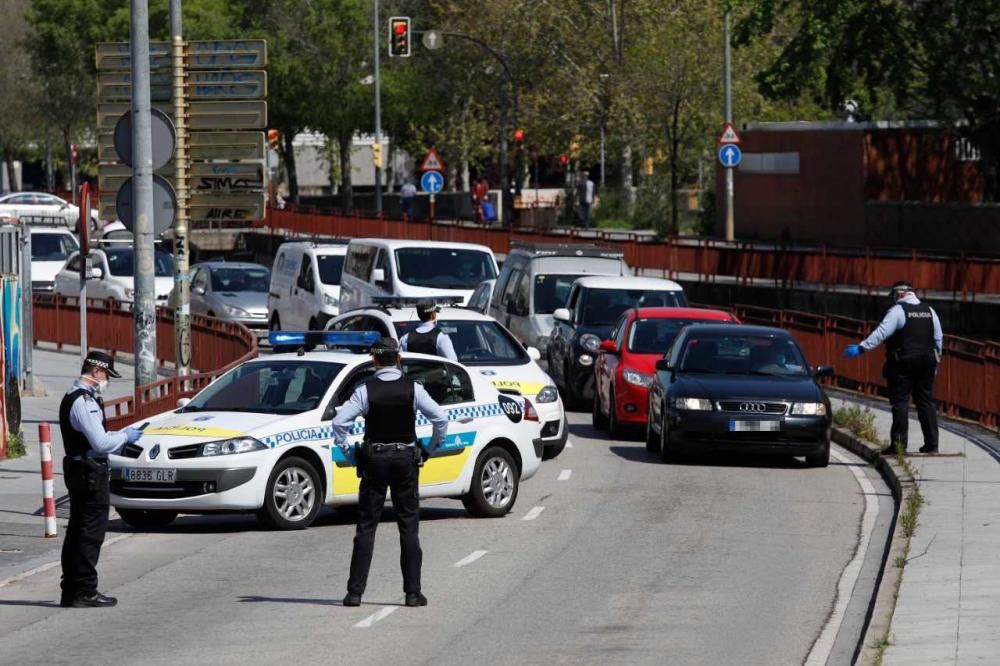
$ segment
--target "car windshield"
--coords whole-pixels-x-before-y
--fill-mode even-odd
[[[64,261],[70,254],[78,249],[78,244],[73,236],[61,233],[31,233],[31,256],[33,261]]]
[[[676,364],[680,373],[744,374],[749,375],[798,376],[808,375],[808,367],[798,346],[794,341],[784,336],[763,334],[749,335],[736,333],[722,335],[693,333],[682,349],[680,363]]]
[[[212,290],[218,292],[268,292],[270,280],[270,270],[263,267],[220,267],[211,269]]]
[[[438,325],[441,331],[449,336],[453,344],[459,362],[468,365],[522,365],[530,360],[523,346],[495,321],[439,320]],[[421,321],[396,322],[395,327],[400,338],[418,327]]]
[[[247,363],[228,372],[196,396],[180,412],[217,411],[250,412],[287,415],[296,414],[317,409],[331,384],[344,367],[343,364],[312,361],[284,360]]]
[[[339,286],[341,283],[341,276],[345,258],[344,255],[318,255],[317,260],[321,283],[330,286]]]
[[[642,354],[663,354],[672,346],[679,331],[688,324],[702,322],[707,320],[672,318],[651,318],[647,319],[638,319],[631,328],[627,342],[627,347],[630,352]]]
[[[483,281],[496,277],[495,265],[489,253],[477,250],[422,247],[396,249],[395,254],[399,280],[411,286],[445,289],[463,289],[472,290]]]
[[[625,309],[635,307],[674,307],[687,305],[682,291],[631,289],[589,289],[585,295],[582,324],[592,326],[609,326],[615,323]]]
[[[132,248],[126,247],[107,248],[105,251],[111,275],[129,277],[134,276],[134,252]],[[158,250],[154,251],[154,273],[156,277],[171,277],[174,273],[174,263],[172,255],[163,251]]]
[[[554,274],[550,275],[539,275],[535,276],[534,293],[534,314],[550,314],[565,305],[572,284],[580,275]]]

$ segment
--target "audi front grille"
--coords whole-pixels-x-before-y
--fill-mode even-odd
[[[786,413],[788,409],[787,403],[748,400],[734,401],[718,401],[718,407],[720,411],[727,412],[751,415],[755,414],[766,415],[782,415]]]

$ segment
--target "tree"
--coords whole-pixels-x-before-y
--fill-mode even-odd
[[[37,136],[38,114],[35,102],[38,98],[38,90],[30,68],[31,64],[21,42],[27,26],[24,20],[24,12],[27,6],[27,0],[0,0],[4,8],[3,14],[9,18],[0,27],[0,53],[6,54],[0,60],[0,99],[4,100],[4,120],[0,124],[0,170],[6,169],[11,189],[15,188],[13,166],[16,159],[22,156],[29,140]]]

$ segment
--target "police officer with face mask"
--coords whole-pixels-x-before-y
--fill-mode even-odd
[[[437,326],[437,314],[441,309],[432,299],[423,299],[417,303],[416,308],[418,317],[422,323],[413,331],[403,336],[400,341],[400,350],[441,356],[453,361],[458,361],[451,338]]]
[[[70,500],[70,517],[62,550],[62,585],[61,606],[78,608],[116,606],[117,599],[98,593],[97,565],[106,530],[110,506],[108,454],[117,452],[122,446],[139,440],[143,433],[138,429],[129,427],[122,431],[111,433],[106,431],[102,396],[110,377],[121,378],[115,370],[113,358],[104,352],[90,351],[85,359],[80,378],[76,380],[61,402],[59,414],[59,423],[64,448],[63,473]]]
[[[874,332],[859,344],[848,345],[843,352],[846,357],[853,358],[874,349],[884,342],[886,347],[886,358],[883,373],[888,385],[888,393],[892,411],[890,446],[883,450],[884,456],[895,453],[897,445],[906,451],[908,432],[908,409],[911,392],[923,435],[924,445],[919,449],[921,453],[936,453],[938,449],[938,429],[936,415],[936,404],[933,397],[933,385],[943,347],[943,335],[939,318],[933,309],[919,300],[909,282],[899,281],[892,286],[890,293],[895,302]]]

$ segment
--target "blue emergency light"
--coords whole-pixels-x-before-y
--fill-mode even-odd
[[[377,331],[360,332],[349,331],[269,331],[268,338],[270,344],[276,347],[293,347],[314,346],[322,344],[329,346],[358,347],[369,347],[379,340],[381,336]]]

